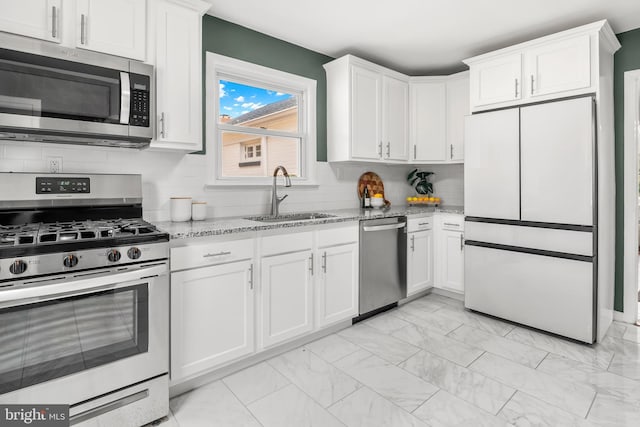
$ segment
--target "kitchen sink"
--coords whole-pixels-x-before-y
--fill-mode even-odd
[[[298,221],[307,220],[321,219],[326,218],[332,218],[336,215],[332,215],[323,213],[294,213],[292,214],[284,214],[276,216],[272,216],[268,215],[260,216],[246,217],[243,219],[254,221],[271,223],[278,222]]]

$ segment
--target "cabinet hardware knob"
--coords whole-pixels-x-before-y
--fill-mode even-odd
[[[253,272],[254,274],[253,268],[253,264],[250,264],[249,273],[250,273],[249,278],[250,289],[252,290],[254,289],[254,285]]]
[[[80,33],[81,39],[81,43],[82,45],[86,44],[86,38],[87,40],[86,34],[87,22],[86,16],[83,14],[81,14],[81,35]]]
[[[164,138],[166,137],[165,132],[165,114],[163,111],[159,120],[161,124],[161,128],[160,133],[161,137]]]
[[[530,76],[531,80],[531,95],[535,94],[534,93],[534,84],[535,78],[534,80],[534,76],[533,74]]]
[[[519,95],[518,87],[519,83],[518,78],[515,78],[515,98],[517,99]]]
[[[57,24],[58,24],[57,12],[57,8],[56,6],[52,6],[52,37],[56,39],[58,32]]]
[[[312,253],[309,258],[310,264],[309,270],[312,276],[314,275],[314,257]]]
[[[463,236],[464,235],[460,234],[460,250],[463,251],[464,247],[464,241]]]
[[[232,253],[229,251],[220,251],[222,252],[214,253],[208,253],[203,255],[203,258],[215,257],[220,256],[230,255]]]
[[[322,266],[323,271],[326,275],[327,269],[327,255],[326,250],[323,254],[322,259],[323,259]]]

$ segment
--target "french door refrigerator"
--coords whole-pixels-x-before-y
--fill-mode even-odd
[[[466,118],[465,129],[465,307],[587,343],[593,343],[598,335],[603,335],[612,319],[603,315],[598,326],[598,190],[598,150],[596,138],[595,101],[591,96],[471,115]]]

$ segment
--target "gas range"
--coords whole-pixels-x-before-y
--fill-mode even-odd
[[[145,424],[168,414],[169,235],[142,219],[142,185],[140,175],[78,174],[0,173],[0,326],[0,348],[7,349],[0,357],[0,404],[35,402],[69,405],[70,424],[83,423],[131,426]]]

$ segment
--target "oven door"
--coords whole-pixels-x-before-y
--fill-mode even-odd
[[[168,332],[169,286],[166,262],[72,276],[58,277],[35,283],[26,282],[0,291],[0,403],[21,403],[74,404],[168,372]]]

